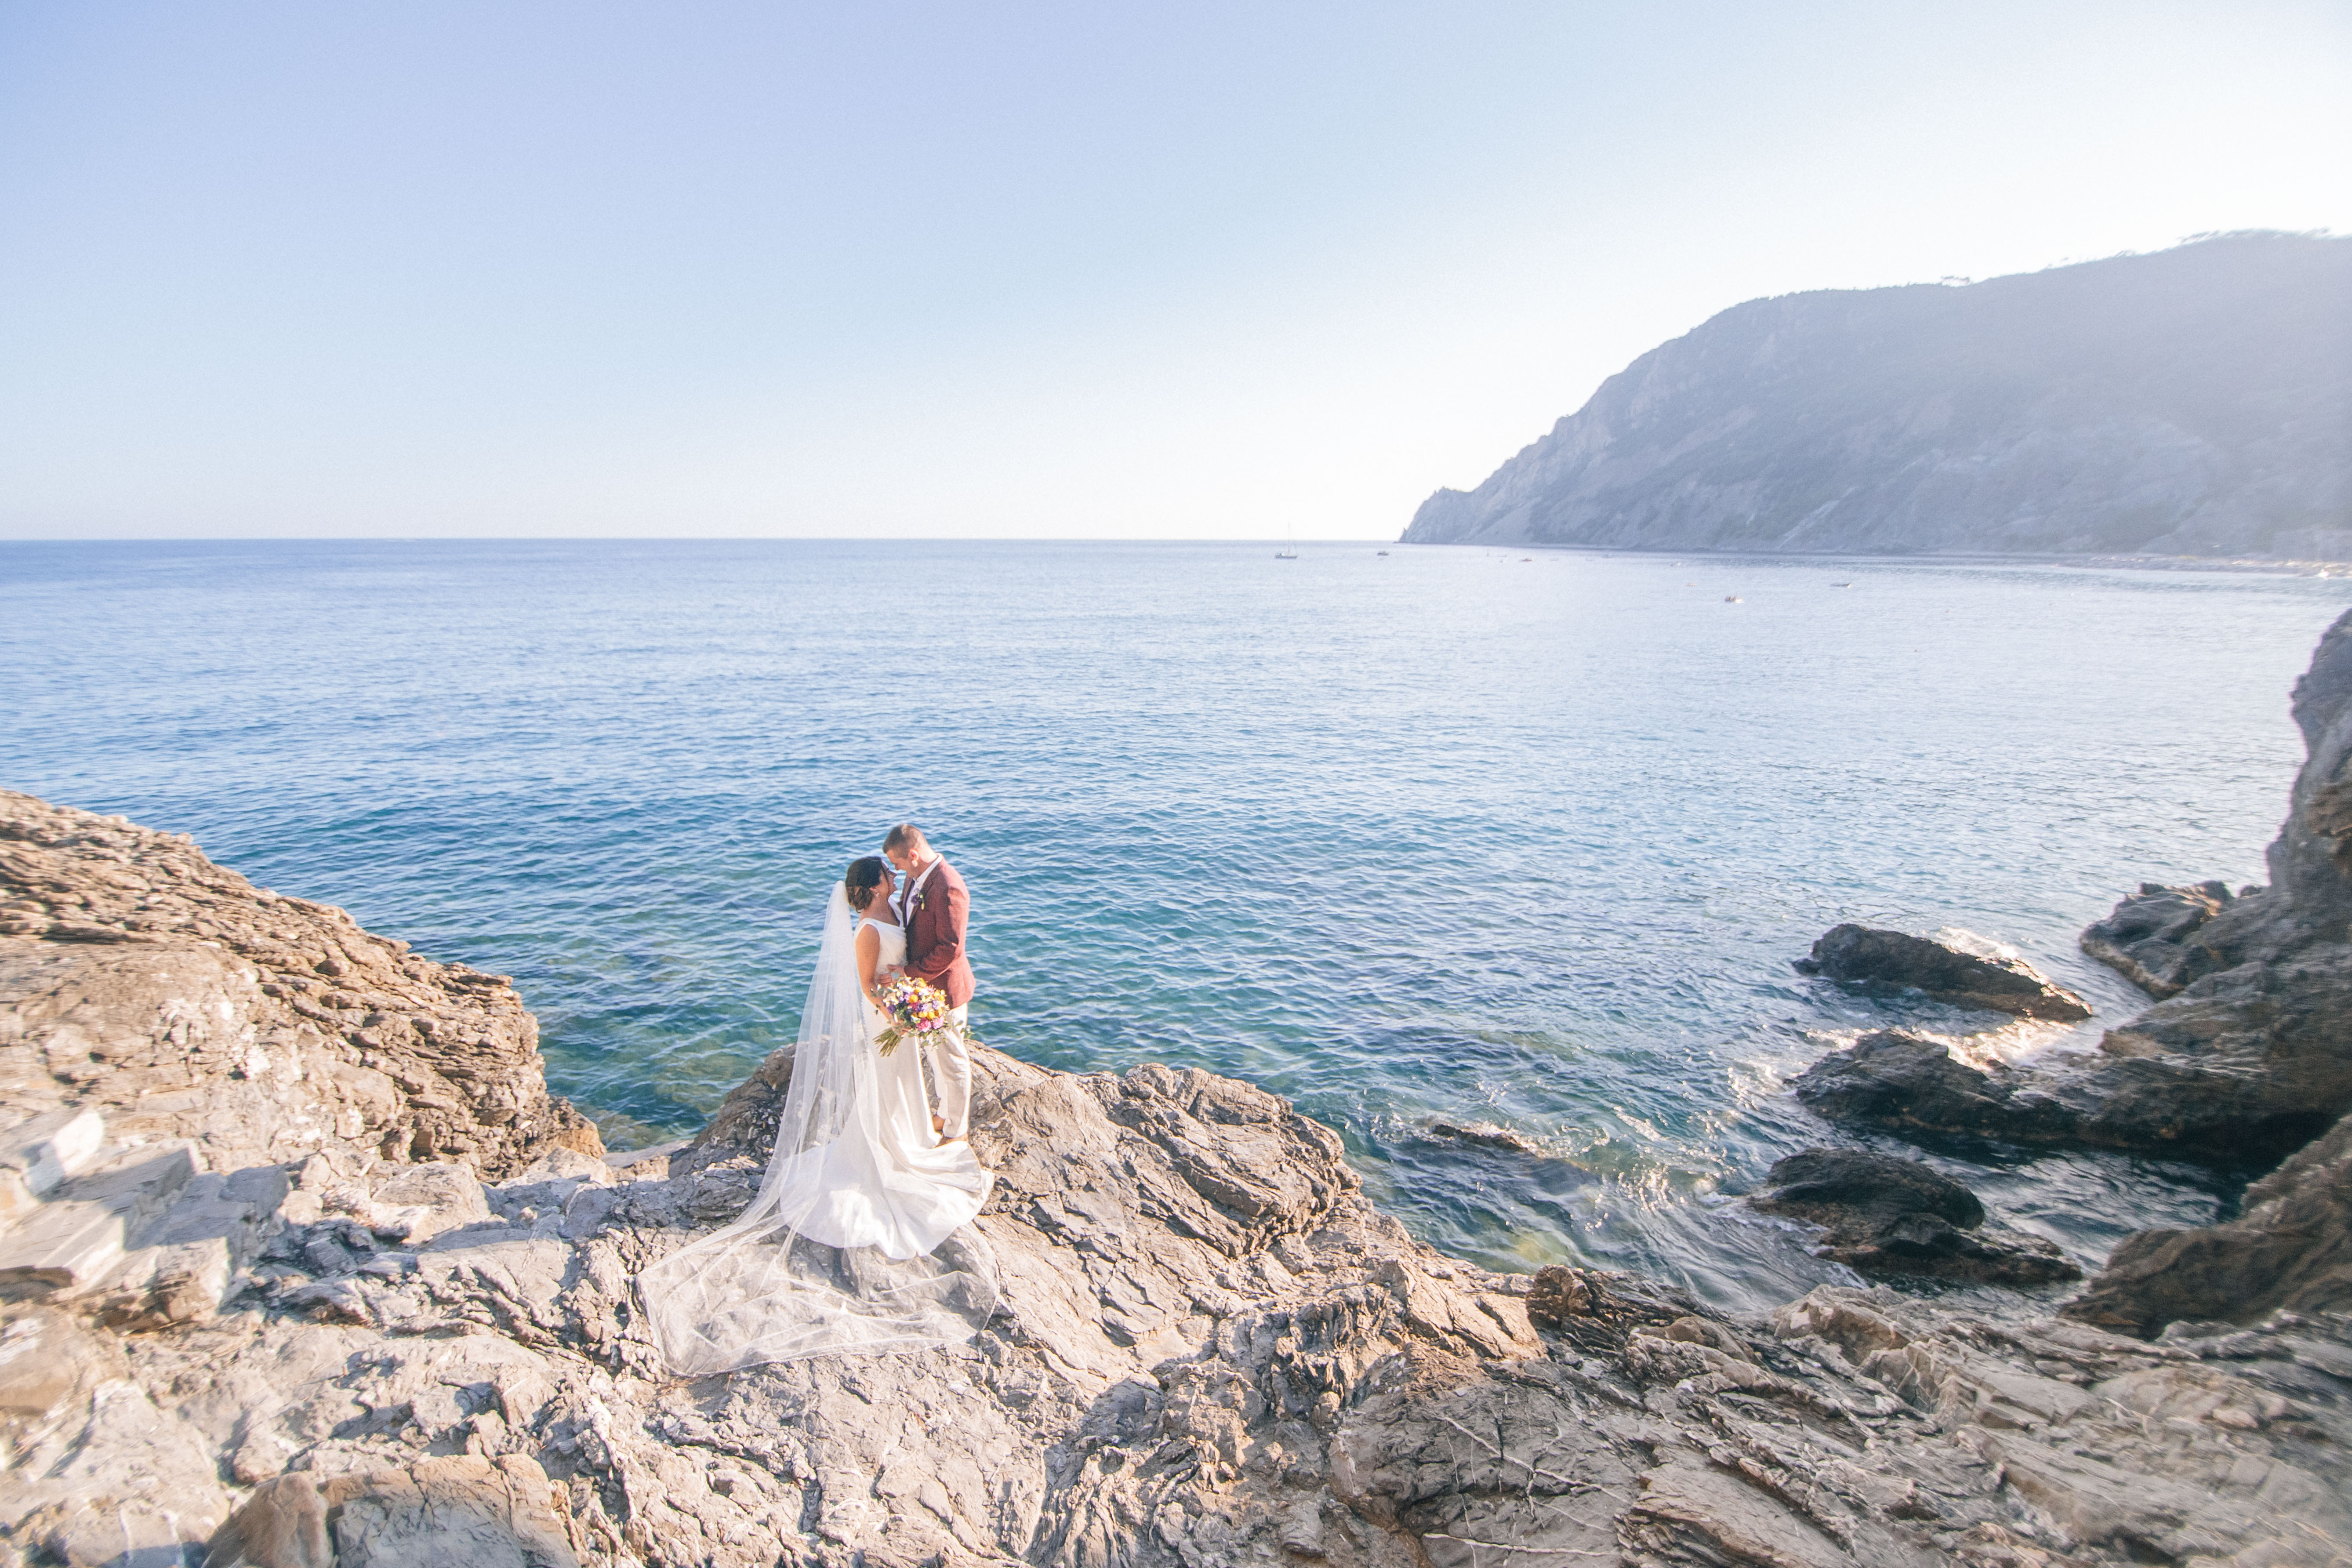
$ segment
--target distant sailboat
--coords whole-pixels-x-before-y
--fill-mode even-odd
[[[1295,546],[1295,526],[1286,535],[1286,547],[1276,553],[1276,560],[1295,560],[1298,558]]]

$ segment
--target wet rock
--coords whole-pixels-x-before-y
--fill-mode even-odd
[[[1490,1122],[1458,1122],[1433,1119],[1425,1129],[1431,1138],[1475,1147],[1492,1149],[1532,1156],[1541,1156],[1542,1145],[1526,1135]]]
[[[2020,1017],[2074,1023],[2093,1016],[2083,999],[2052,983],[2021,961],[1977,955],[1941,942],[1899,931],[1846,923],[1835,927],[1816,941],[1808,958],[1796,961],[1797,972],[1861,987],[1917,990],[1932,999],[1957,1006],[2001,1012]]]
[[[2352,1111],[2352,630],[2349,614],[2329,627],[2294,692],[2293,712],[2308,748],[2281,832],[2267,851],[2272,884],[2225,900],[2215,884],[2147,893],[2147,921],[2132,915],[2136,900],[2085,933],[2085,946],[2114,945],[2162,989],[2178,984],[2177,991],[2103,1038],[2103,1058],[2067,1091],[2096,1113],[2085,1119],[2086,1135],[2104,1144],[2250,1164],[2275,1163]]]
[[[2007,1069],[1981,1070],[1955,1059],[1946,1045],[1901,1030],[1883,1030],[1863,1037],[1851,1047],[1826,1056],[1791,1083],[1796,1098],[1832,1122],[1910,1133],[1928,1132],[2036,1142],[2066,1141],[2080,1135],[2082,1114]]]
[[[2352,1312],[2352,1116],[2246,1191],[2239,1218],[2210,1228],[2140,1231],[2120,1243],[2090,1287],[2063,1310],[2065,1316],[2121,1332],[2149,1337],[2174,1321],[2251,1323],[2282,1309],[2300,1313]]]
[[[1906,1275],[2028,1286],[2079,1279],[2082,1272],[2053,1242],[1988,1223],[1982,1204],[1967,1187],[1920,1163],[1860,1150],[1809,1150],[1776,1162],[1769,1173],[1770,1190],[1749,1200],[1758,1211],[1806,1221],[1825,1228],[1816,1253],[1864,1273]]]
[[[2158,998],[2173,996],[2194,979],[2229,965],[2222,955],[2195,939],[2207,924],[2235,900],[2225,883],[2216,880],[2194,886],[2170,886],[2143,882],[2137,894],[2119,901],[2109,916],[2084,930],[2079,942],[2084,953],[2111,967]]]

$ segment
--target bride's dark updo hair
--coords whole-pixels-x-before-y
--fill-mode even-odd
[[[887,862],[879,857],[864,857],[852,862],[843,880],[847,903],[855,910],[863,911],[872,900],[877,889],[883,884],[888,874]]]

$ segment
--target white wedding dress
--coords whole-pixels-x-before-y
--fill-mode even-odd
[[[831,1352],[898,1351],[967,1341],[993,1311],[998,1294],[993,1257],[971,1226],[993,1182],[964,1142],[942,1143],[932,1129],[918,1040],[908,1037],[886,1056],[876,1047],[885,1020],[858,986],[847,900],[837,886],[833,892],[769,1166],[759,1194],[737,1221],[664,1258],[639,1276],[638,1293],[656,1342],[675,1374],[699,1377],[750,1365]],[[904,963],[905,936],[900,928],[873,923],[883,942],[877,965]]]

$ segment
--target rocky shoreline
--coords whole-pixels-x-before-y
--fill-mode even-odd
[[[1878,1129],[2223,1153],[2294,1152],[2224,1226],[2135,1236],[2059,1317],[1999,1322],[1885,1289],[1826,1286],[1766,1317],[1727,1318],[1647,1280],[1580,1268],[1501,1276],[1438,1255],[1368,1202],[1332,1133],[1252,1086],[1191,1069],[1069,1076],[982,1051],[973,1140],[999,1183],[980,1224],[1003,1264],[1005,1308],[971,1346],[913,1355],[815,1360],[687,1383],[662,1374],[630,1285],[644,1266],[739,1210],[757,1184],[790,1057],[772,1057],[687,1146],[609,1158],[584,1117],[547,1093],[530,1016],[502,979],[423,959],[324,907],[257,889],[175,836],[0,793],[0,1564],[2282,1564],[2352,1563],[2352,1121],[2339,960],[2352,910],[2351,616],[2324,641],[2295,704],[2312,751],[2264,893],[2144,892],[2094,931],[2173,994],[2109,1037],[2096,1073],[1990,1075],[1913,1036],[1874,1036],[1809,1074],[1817,1107]],[[2023,1277],[2053,1260],[1923,1173],[1842,1159],[1776,1169],[1777,1200],[1864,1266],[1991,1258]],[[2014,974],[1962,981],[2018,1010],[2065,1005]],[[1843,937],[1820,958],[1890,952]]]

